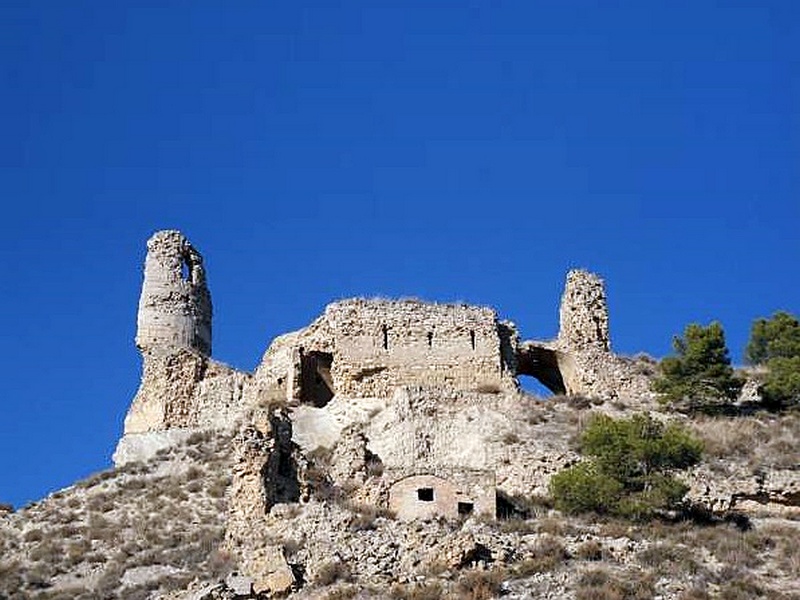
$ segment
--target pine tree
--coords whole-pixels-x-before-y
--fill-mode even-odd
[[[800,322],[792,315],[783,311],[778,311],[770,319],[760,318],[753,323],[750,336],[745,353],[746,359],[752,364],[765,366],[767,370],[764,381],[759,390],[765,404],[770,408],[781,409],[800,405]]]
[[[646,414],[637,414],[630,418],[616,420],[603,414],[593,417],[581,435],[580,449],[587,459],[556,474],[550,481],[550,492],[558,509],[571,513],[589,512],[606,513],[638,519],[650,518],[662,511],[678,508],[688,488],[673,477],[672,473],[698,463],[702,453],[702,443],[683,428],[675,424],[665,425]]]
[[[730,360],[723,329],[719,322],[713,322],[706,327],[696,324],[691,324],[686,327],[683,337],[676,336],[673,341],[674,356],[664,358],[660,364],[662,376],[653,383],[654,390],[660,393],[662,401],[671,403],[679,408],[691,411],[715,411],[736,399],[744,382],[735,376]]]

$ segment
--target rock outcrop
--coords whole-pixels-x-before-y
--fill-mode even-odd
[[[137,321],[136,344],[142,354],[143,364],[142,381],[125,419],[124,436],[120,441],[114,456],[115,463],[119,464],[148,457],[172,441],[182,440],[194,429],[230,428],[243,411],[244,388],[250,375],[210,359],[212,344],[212,305],[201,255],[179,231],[168,230],[155,233],[148,242]]]

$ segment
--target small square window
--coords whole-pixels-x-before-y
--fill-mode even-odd
[[[459,515],[468,515],[472,513],[474,509],[474,504],[470,502],[458,502],[457,507],[457,511]]]
[[[434,492],[433,488],[417,488],[417,494],[418,500],[426,502],[432,502],[434,499]]]

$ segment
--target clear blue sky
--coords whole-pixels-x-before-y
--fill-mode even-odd
[[[133,341],[145,239],[158,228],[180,228],[205,254],[215,309],[215,357],[251,370],[274,335],[308,324],[330,300],[355,295],[413,296],[493,305],[530,337],[550,337],[557,331],[557,305],[567,268],[594,269],[607,279],[614,347],[621,353],[668,354],[671,337],[690,322],[723,321],[734,359],[738,361],[752,320],[781,308],[800,313],[800,2],[786,1],[515,1],[247,2],[25,2],[7,0],[0,9],[0,186],[3,202],[0,245],[0,366],[3,386],[0,419],[0,501],[22,504],[107,466],[138,382],[140,363]]]

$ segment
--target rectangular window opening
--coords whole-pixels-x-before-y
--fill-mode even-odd
[[[426,502],[432,502],[434,499],[434,492],[433,488],[417,488],[417,494],[418,500]]]
[[[474,509],[474,504],[471,502],[458,502],[457,509],[459,515],[468,515],[472,513]]]

